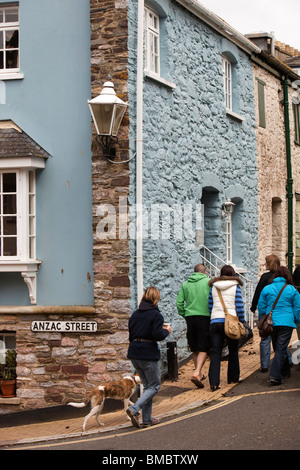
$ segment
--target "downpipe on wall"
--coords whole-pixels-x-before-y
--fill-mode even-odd
[[[291,154],[290,131],[289,108],[289,101],[288,90],[289,82],[287,79],[283,79],[284,106],[285,137],[286,143],[286,150],[287,172],[287,185],[288,211],[288,254],[287,252],[288,260],[288,268],[292,274],[293,271],[293,258],[294,254],[293,249],[293,184],[292,171]]]
[[[143,213],[142,209],[143,189],[143,176],[142,172],[143,160],[143,28],[144,6],[144,0],[138,0],[138,27],[137,50],[137,75],[136,118],[136,201],[136,261],[137,283],[137,302],[139,303],[143,294]]]

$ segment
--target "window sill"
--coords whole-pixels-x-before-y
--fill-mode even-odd
[[[37,284],[36,280],[37,272],[41,263],[40,260],[25,261],[13,260],[0,260],[0,272],[20,272],[28,288],[31,304],[37,304]]]
[[[24,77],[24,73],[14,72],[7,73],[0,73],[0,81],[9,80],[23,79]]]
[[[17,397],[13,397],[9,398],[10,397],[4,398],[0,396],[0,404],[3,405],[3,404],[8,405],[19,405],[21,403],[21,399]]]
[[[164,79],[157,74],[153,72],[148,70],[144,70],[144,76],[153,80],[168,87],[172,89],[175,89],[176,87],[177,86],[173,83]]]
[[[242,122],[245,121],[245,118],[238,114],[227,108],[226,109],[226,114],[231,117],[237,120],[238,121]]]
[[[0,260],[0,272],[37,272],[42,261],[38,260],[25,261],[13,260]]]

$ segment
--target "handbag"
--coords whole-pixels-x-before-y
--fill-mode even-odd
[[[232,315],[229,313],[226,307],[221,293],[219,289],[217,288],[216,288],[218,295],[224,311],[225,315],[225,323],[224,327],[225,333],[229,338],[238,340],[242,338],[245,334],[245,330],[244,326],[239,320],[238,316]]]
[[[258,323],[258,328],[260,337],[265,338],[266,338],[271,334],[273,330],[273,326],[272,313],[283,291],[288,284],[285,284],[281,289],[279,293],[276,298],[271,310],[268,314],[264,314],[261,318]]]

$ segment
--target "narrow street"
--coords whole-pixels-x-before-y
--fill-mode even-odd
[[[164,420],[158,426],[139,430],[131,428],[118,432],[108,433],[104,435],[91,436],[19,446],[12,446],[6,450],[93,450],[104,451],[101,455],[103,463],[108,463],[107,458],[135,457],[136,461],[130,461],[135,467],[139,464],[168,463],[159,459],[160,453],[154,451],[164,451],[163,455],[173,455],[173,464],[194,463],[187,460],[187,455],[200,458],[200,451],[207,450],[300,450],[300,410],[299,406],[300,386],[300,370],[294,366],[291,379],[278,388],[261,386],[261,373],[257,371],[230,391],[227,396],[208,406],[201,407],[187,414]]]

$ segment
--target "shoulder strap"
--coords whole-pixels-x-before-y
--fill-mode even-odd
[[[281,289],[272,307],[271,312],[274,310],[277,303],[282,293],[287,286],[288,284],[286,283]]]
[[[223,308],[225,314],[228,314],[228,312],[223,299],[221,292],[218,288],[216,288],[219,298]]]

